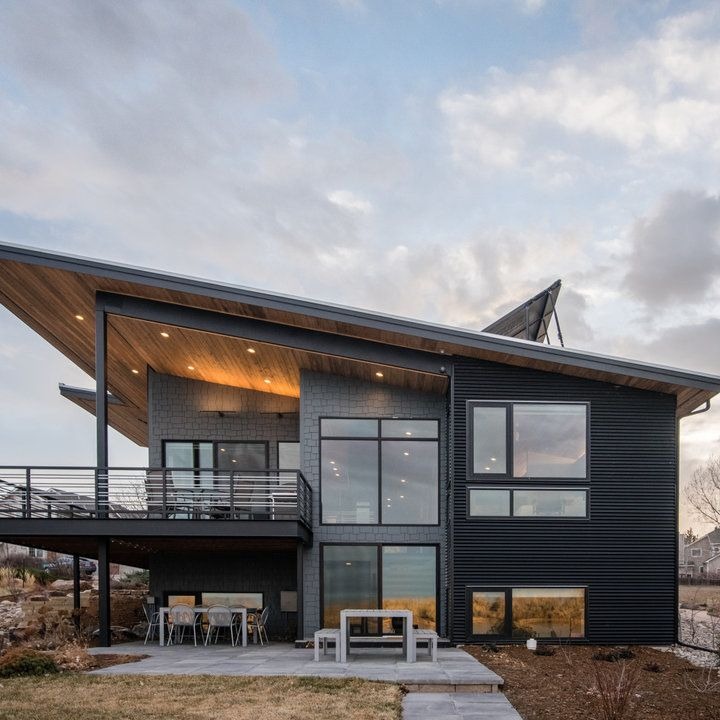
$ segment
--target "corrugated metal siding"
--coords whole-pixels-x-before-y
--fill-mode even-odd
[[[453,377],[454,408],[453,463],[453,569],[452,640],[469,641],[465,587],[474,585],[519,586],[527,584],[588,586],[587,641],[598,643],[672,643],[675,639],[676,598],[675,594],[676,496],[676,430],[675,397],[561,375],[471,360],[455,362]],[[580,401],[590,402],[590,519],[513,518],[470,520],[466,516],[466,400],[517,400]]]

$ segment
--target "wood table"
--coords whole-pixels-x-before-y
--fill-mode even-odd
[[[242,620],[241,624],[242,630],[242,646],[247,648],[247,608],[243,607],[229,607],[230,611],[235,615],[241,615]],[[168,613],[170,609],[169,607],[161,607],[159,613],[159,646],[165,645],[165,627]],[[207,612],[210,606],[195,606],[194,611],[196,616]]]
[[[413,624],[413,614],[411,610],[397,609],[343,609],[340,614],[340,662],[347,662],[350,637],[349,626],[351,618],[376,618],[380,619],[387,618],[401,618],[403,622],[403,652],[408,662],[415,662],[415,642]]]

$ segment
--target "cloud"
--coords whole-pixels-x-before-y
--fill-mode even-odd
[[[665,306],[678,302],[693,303],[706,301],[720,274],[720,196],[681,191],[666,195],[651,215],[636,222],[631,235],[631,250],[627,262],[628,267],[623,286],[645,303]]]
[[[337,190],[328,193],[327,197],[330,202],[339,207],[349,211],[357,213],[368,214],[373,211],[373,206],[371,202],[347,190]]]
[[[622,46],[571,55],[540,64],[527,72],[511,73],[493,67],[475,88],[448,87],[438,98],[438,107],[443,117],[453,159],[466,168],[482,171],[524,169],[539,175],[552,174],[547,159],[560,153],[571,160],[582,158],[600,169],[613,154],[633,163],[645,163],[691,151],[720,159],[720,138],[716,132],[720,121],[720,46],[716,41],[720,22],[720,8],[707,9],[659,21],[652,36],[629,41]]]

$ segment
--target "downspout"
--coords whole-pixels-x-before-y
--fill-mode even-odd
[[[449,382],[448,393],[446,443],[446,503],[447,523],[446,546],[446,556],[445,560],[447,569],[446,576],[447,586],[445,594],[446,600],[445,625],[448,639],[452,640],[452,628],[451,623],[454,594],[454,559],[453,546],[454,524],[454,478],[453,474],[454,464],[453,452],[454,428],[454,362],[449,367],[448,374]]]

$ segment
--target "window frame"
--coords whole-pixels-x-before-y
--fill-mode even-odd
[[[185,439],[167,438],[161,440],[161,463],[163,470],[166,466],[166,443],[186,443],[196,445],[202,443],[206,443],[212,445],[213,464],[213,468],[207,468],[196,465],[190,468],[179,468],[184,469],[197,471],[204,470],[218,470],[218,460],[219,446],[225,444],[244,444],[263,445],[265,458],[265,470],[269,469],[269,442],[266,440],[249,440],[233,439],[211,440]],[[193,458],[194,462],[199,459],[199,448],[193,447]],[[244,469],[240,468],[237,470],[241,471]]]
[[[466,400],[466,407],[466,478],[470,481],[478,483],[484,480],[496,481],[505,480],[516,482],[567,482],[573,484],[591,482],[591,406],[590,401],[526,399],[521,400]],[[585,407],[585,450],[586,464],[584,477],[525,476],[515,477],[514,472],[515,459],[513,430],[514,426],[514,408],[518,405],[572,405]],[[506,411],[506,473],[476,473],[474,466],[474,407],[504,407]]]
[[[587,584],[525,583],[510,585],[470,585],[466,586],[465,600],[467,637],[474,642],[519,642],[519,638],[514,638],[512,634],[512,590],[529,589],[580,589],[584,590],[583,621],[584,632],[582,636],[574,637],[548,637],[536,638],[541,642],[546,643],[569,642],[586,643],[588,639],[589,586]],[[505,592],[505,622],[506,634],[500,635],[477,635],[472,632],[473,623],[472,592]]]
[[[440,543],[417,542],[413,543],[387,541],[389,542],[367,542],[355,543],[336,541],[324,542],[319,543],[320,557],[320,578],[319,582],[320,602],[320,615],[321,623],[324,623],[325,597],[325,579],[324,565],[325,547],[332,546],[350,547],[363,546],[372,546],[377,548],[377,570],[378,574],[377,591],[377,607],[381,609],[383,597],[383,574],[382,551],[383,547],[426,547],[435,549],[435,631],[438,632],[441,614],[440,609],[440,601],[441,597],[440,590]]]
[[[438,527],[441,523],[441,509],[442,491],[441,422],[440,418],[381,416],[372,417],[360,416],[329,416],[323,415],[318,418],[318,478],[320,526],[349,527]],[[335,523],[325,522],[323,505],[322,450],[324,440],[331,440],[373,442],[377,443],[378,480],[377,493],[377,523]],[[383,441],[397,442],[402,441],[417,443],[427,442],[436,443],[437,447],[437,517],[435,522],[429,523],[389,523],[383,522],[383,486],[382,457]],[[409,438],[405,436],[382,436],[382,420],[407,420],[435,422],[437,429],[437,438]],[[374,420],[377,424],[377,434],[373,436],[323,436],[322,431],[322,420]]]
[[[511,520],[554,520],[585,521],[590,519],[591,488],[574,485],[559,486],[533,485],[483,485],[474,484],[466,486],[466,520],[471,521],[479,521],[484,522],[490,520],[504,521]],[[569,515],[565,516],[547,515],[518,515],[514,514],[515,506],[514,493],[518,490],[542,491],[546,490],[561,491],[571,490],[576,491],[584,491],[586,496],[584,516]],[[509,515],[479,515],[471,514],[470,510],[471,506],[470,499],[471,492],[479,490],[503,490],[510,493]]]

